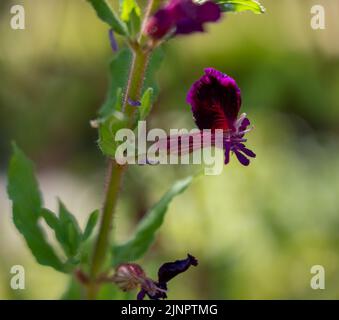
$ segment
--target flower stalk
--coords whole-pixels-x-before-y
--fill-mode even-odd
[[[123,111],[128,118],[132,123],[136,112],[136,108],[131,101],[139,101],[142,93],[142,89],[149,60],[151,53],[151,49],[148,48],[144,49],[138,44],[133,47],[133,57],[127,87],[124,98]]]
[[[110,245],[110,240],[113,218],[124,176],[127,166],[122,166],[116,163],[113,159],[109,159],[106,192],[102,213],[98,234],[95,244],[90,269],[90,281],[87,285],[87,298],[91,300],[95,299],[100,288],[100,281],[97,281],[104,267],[107,255]],[[141,31],[138,41],[130,45],[133,52],[133,57],[130,69],[128,81],[124,96],[123,107],[123,112],[129,120],[129,125],[133,124],[137,108],[130,101],[139,101],[141,97],[144,80],[150,56],[152,52],[152,47],[142,47],[143,36]],[[159,3],[159,0],[149,0],[144,19],[146,22]]]

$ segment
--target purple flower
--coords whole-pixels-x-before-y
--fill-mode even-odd
[[[249,157],[256,157],[255,153],[245,147],[244,142],[248,141],[244,137],[245,133],[251,130],[250,126],[250,122],[245,113],[242,114],[238,117],[241,105],[241,93],[234,79],[213,68],[207,68],[204,75],[197,81],[192,86],[187,95],[187,102],[190,104],[194,119],[197,125],[200,130],[209,129],[213,131],[217,129],[222,129],[224,133],[223,142],[223,146],[225,153],[225,164],[229,163],[230,152],[234,153],[241,164],[247,166],[250,162]]]
[[[186,259],[182,260],[177,260],[174,262],[169,262],[164,264],[159,268],[158,273],[158,281],[153,283],[157,289],[153,290],[152,284],[150,287],[146,286],[142,286],[141,291],[137,294],[137,299],[140,300],[144,299],[146,293],[150,299],[155,300],[163,299],[167,298],[166,292],[167,290],[167,282],[179,274],[184,272],[191,266],[197,266],[198,262],[195,257],[188,254]]]
[[[140,287],[141,289],[137,296],[137,300],[142,300],[147,295],[150,299],[155,300],[163,299],[167,298],[167,282],[179,274],[186,271],[191,266],[198,266],[198,261],[194,257],[188,254],[186,259],[182,260],[177,260],[174,262],[169,262],[162,265],[158,271],[158,280],[155,281],[147,277],[144,271],[139,265],[130,263],[122,264],[118,266],[112,280],[123,290],[126,291]]]
[[[164,7],[158,10],[148,21],[145,30],[146,34],[155,39],[160,39],[170,32],[172,31],[176,34],[189,34],[195,32],[204,32],[204,23],[209,22],[215,22],[219,20],[221,16],[221,10],[217,4],[211,1],[207,1],[201,4],[195,2],[191,0],[170,0],[170,2]]]
[[[158,140],[157,147],[161,152],[166,152],[173,155],[182,156],[204,148],[213,146],[224,149],[224,163],[228,164],[230,160],[230,153],[234,153],[241,164],[247,167],[250,162],[249,158],[255,158],[256,154],[245,146],[246,139],[244,137],[246,133],[252,130],[250,122],[245,113],[239,114],[241,103],[241,93],[234,79],[212,68],[207,68],[204,75],[192,85],[187,96],[187,101],[191,106],[193,116],[199,130],[189,133],[185,133],[173,134],[168,137]],[[146,163],[151,163],[151,158],[146,158]]]

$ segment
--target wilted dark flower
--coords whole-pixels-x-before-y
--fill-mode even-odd
[[[244,142],[248,141],[244,137],[245,133],[251,130],[250,126],[250,122],[245,113],[242,114],[238,117],[241,105],[241,93],[234,79],[212,68],[207,68],[204,75],[197,81],[192,86],[187,95],[187,101],[191,106],[195,122],[200,130],[207,129],[215,130],[220,129],[224,130],[223,146],[225,153],[225,164],[229,163],[229,158],[230,152],[234,152],[241,164],[247,166],[250,162],[247,157],[256,157],[255,153],[245,147]]]
[[[173,30],[173,34],[189,34],[195,32],[204,32],[204,23],[209,22],[214,22],[219,20],[221,16],[221,11],[218,5],[211,1],[206,1],[202,3],[198,3],[191,0],[171,0],[167,5],[156,12],[154,16],[151,17],[147,23],[145,30],[146,34],[156,39],[160,39]]]
[[[197,266],[198,262],[195,257],[188,254],[186,259],[182,260],[177,260],[173,262],[166,263],[161,266],[158,271],[158,282],[153,282],[157,288],[157,290],[150,290],[146,287],[142,286],[141,290],[138,294],[138,300],[142,300],[147,293],[150,299],[155,299],[155,300],[168,298],[166,294],[167,288],[167,282],[179,274],[186,271],[190,266]]]
[[[142,300],[147,295],[151,299],[155,300],[167,298],[166,291],[167,293],[167,282],[179,274],[186,271],[191,265],[196,266],[198,265],[198,261],[192,256],[188,254],[186,259],[173,262],[165,263],[159,268],[157,281],[148,278],[143,270],[139,265],[127,263],[128,264],[121,264],[116,270],[113,280],[122,290],[127,291],[140,287],[141,289],[137,296],[137,300]]]
[[[146,275],[142,268],[137,264],[130,263],[128,264],[122,264],[118,266],[115,273],[113,277],[113,281],[124,291],[127,291],[132,290],[138,287],[142,281],[146,278]]]

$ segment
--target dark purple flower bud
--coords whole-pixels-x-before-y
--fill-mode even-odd
[[[156,12],[148,21],[144,32],[155,39],[161,39],[173,29],[175,34],[189,34],[195,32],[204,32],[204,24],[208,22],[215,22],[219,20],[221,16],[221,11],[218,5],[210,0],[203,3],[198,3],[191,0],[171,0],[167,5]]]
[[[207,68],[204,75],[197,81],[192,86],[187,95],[187,102],[190,104],[194,119],[197,125],[200,130],[207,129],[215,130],[221,128],[224,132],[224,138],[223,143],[225,154],[225,164],[229,163],[229,156],[230,152],[234,152],[240,163],[246,166],[250,163],[248,157],[256,157],[255,153],[245,147],[243,143],[246,142],[243,135],[252,129],[248,128],[251,123],[244,113],[238,117],[241,105],[241,92],[234,79],[212,68]]]

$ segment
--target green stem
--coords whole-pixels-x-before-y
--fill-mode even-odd
[[[136,46],[133,53],[133,57],[129,79],[125,96],[124,105],[124,111],[128,118],[133,122],[133,118],[136,112],[137,108],[129,103],[129,98],[133,101],[139,101],[141,97],[143,82],[144,84],[145,73],[148,65],[150,54],[150,50],[143,50],[140,46]]]
[[[112,219],[118,196],[121,185],[124,172],[126,166],[119,165],[110,158],[108,169],[108,183],[105,198],[104,206],[102,212],[102,216],[99,229],[98,237],[95,246],[90,273],[92,279],[96,277],[100,272],[105,261],[106,256],[109,243],[109,239],[112,226]]]
[[[109,248],[113,217],[126,166],[122,166],[116,163],[114,160],[110,159],[109,163],[107,189],[99,228],[98,237],[95,244],[94,251],[92,259],[90,272],[91,280],[87,287],[87,295],[88,299],[95,299],[100,286],[96,280],[103,268]],[[136,111],[136,107],[129,104],[128,99],[139,101],[142,93],[142,88],[149,59],[150,51],[144,51],[139,46],[134,49],[132,65],[131,66],[129,79],[125,95],[124,108],[124,112],[129,118],[132,124]]]
[[[116,163],[113,159],[109,160],[107,189],[97,238],[95,245],[90,268],[90,281],[87,285],[87,299],[95,299],[100,288],[100,284],[97,280],[104,266],[107,255],[109,249],[111,232],[114,213],[123,179],[127,166],[122,166]],[[134,119],[136,112],[136,107],[130,104],[128,100],[138,101],[140,100],[147,67],[152,50],[149,48],[144,49],[142,44],[143,42],[142,31],[138,43],[133,48],[133,58],[131,66],[123,105],[123,109],[126,115],[130,120],[130,124],[134,123]],[[159,5],[159,0],[149,0],[144,19],[144,24]]]
[[[91,275],[92,279],[98,275],[102,268],[107,252],[108,247],[113,215],[126,166],[121,166],[111,159],[109,163],[107,189],[97,241],[95,246],[91,268]],[[136,100],[136,101],[140,99],[141,92],[148,61],[149,54],[137,48],[136,48],[134,52],[129,79],[125,95],[124,108],[125,113],[132,121],[137,107],[129,105],[128,99]]]

